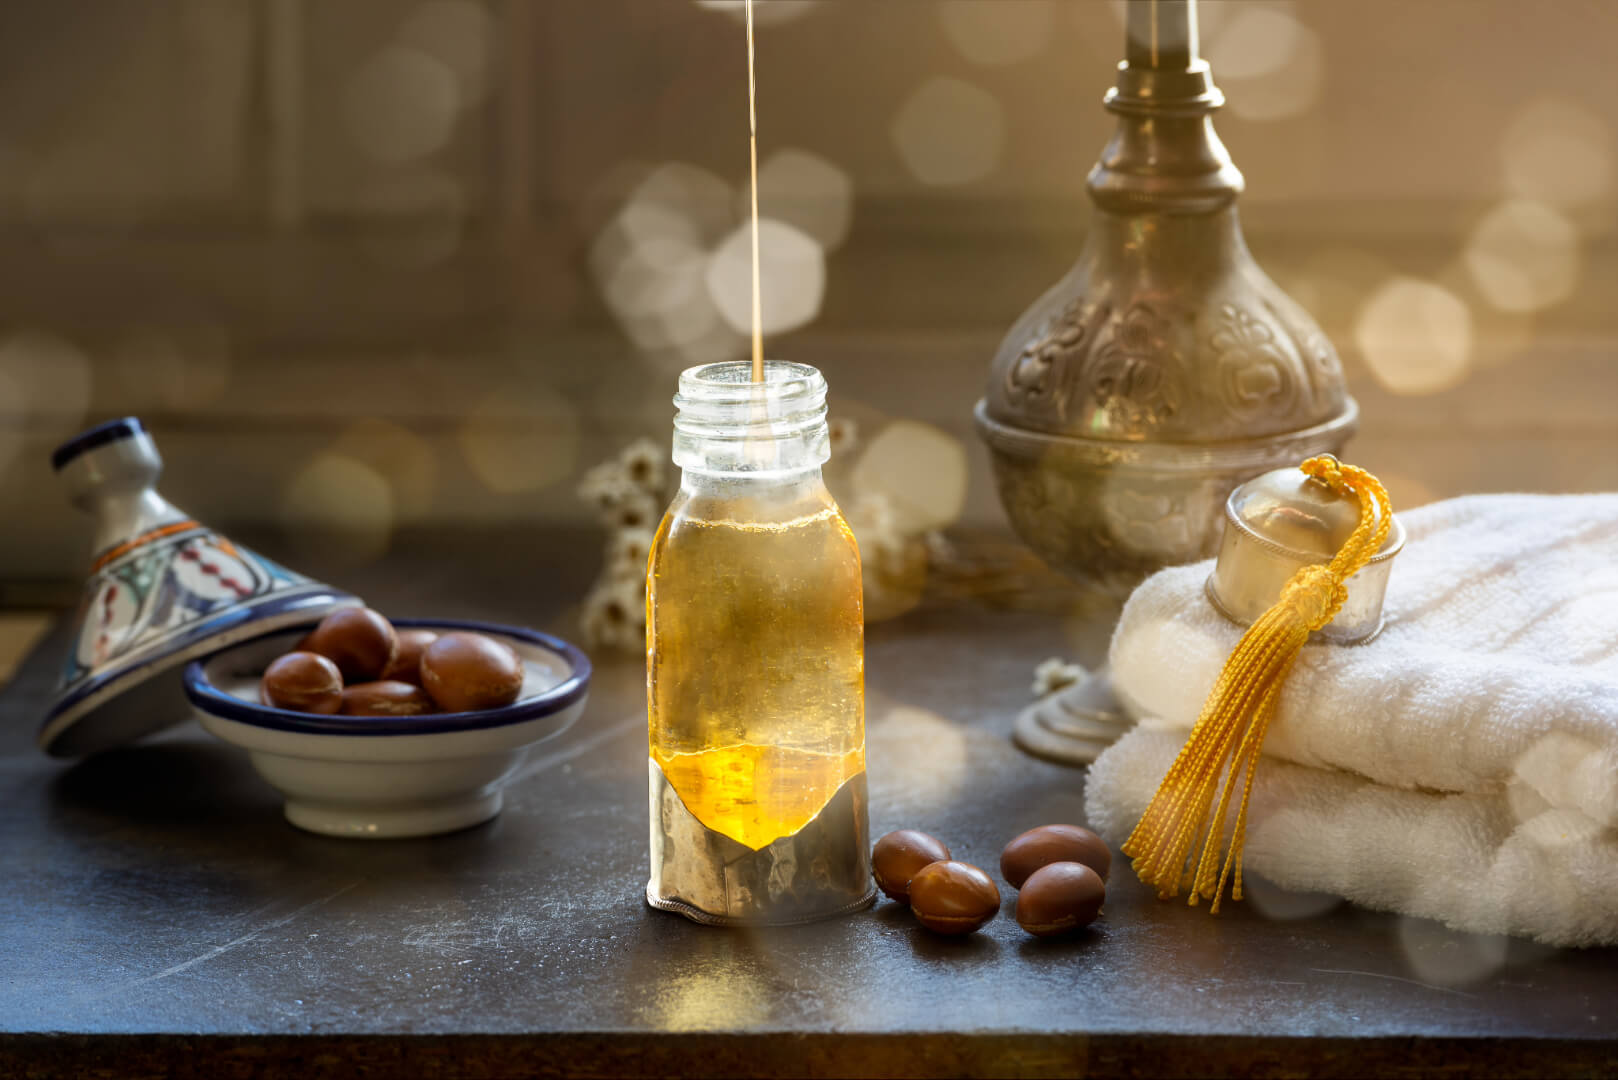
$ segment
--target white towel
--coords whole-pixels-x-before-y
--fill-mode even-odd
[[[1337,893],[1368,906],[1439,919],[1460,930],[1521,934],[1556,944],[1618,943],[1618,495],[1582,496],[1469,496],[1402,514],[1410,539],[1392,569],[1381,636],[1362,646],[1306,645],[1287,682],[1264,748],[1251,818],[1245,865],[1286,888]],[[1122,841],[1145,808],[1242,631],[1215,612],[1202,594],[1210,563],[1165,570],[1142,584],[1125,607],[1110,650],[1114,686],[1143,726],[1104,753],[1092,768],[1086,796],[1091,819],[1114,842]]]

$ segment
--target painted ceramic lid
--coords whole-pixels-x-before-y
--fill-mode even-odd
[[[74,757],[122,745],[190,717],[177,669],[186,662],[242,640],[286,626],[317,620],[332,609],[360,603],[357,598],[288,570],[206,527],[163,499],[155,488],[163,466],[157,447],[138,419],[125,417],[90,429],[57,448],[51,462],[71,501],[95,518],[94,554],[56,694],[37,737],[39,747],[53,756]]]

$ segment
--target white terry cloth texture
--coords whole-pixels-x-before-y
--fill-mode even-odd
[[[1459,930],[1526,935],[1554,945],[1618,943],[1618,495],[1562,496],[1468,496],[1400,514],[1410,537],[1391,570],[1382,635],[1359,646],[1306,645],[1285,684],[1258,771],[1244,864],[1284,888],[1337,893],[1366,906],[1438,919]],[[1111,645],[1114,688],[1141,724],[1093,764],[1085,795],[1090,818],[1114,844],[1126,839],[1193,724],[1223,664],[1244,631],[1214,610],[1203,592],[1211,562],[1165,570],[1145,582],[1128,601]]]

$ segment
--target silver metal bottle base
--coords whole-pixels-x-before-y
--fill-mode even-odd
[[[1027,753],[1060,764],[1086,766],[1134,725],[1114,693],[1108,671],[1103,668],[1088,675],[1080,681],[1027,707],[1016,719],[1013,740]]]
[[[700,924],[720,926],[787,926],[841,916],[867,908],[875,902],[876,892],[869,865],[867,780],[863,772],[845,782],[817,816],[797,832],[756,851],[704,825],[689,811],[654,759],[649,759],[651,830],[651,876],[645,891],[648,904],[655,908],[678,913]]]

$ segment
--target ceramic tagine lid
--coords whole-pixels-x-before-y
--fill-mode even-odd
[[[162,498],[155,489],[163,464],[152,439],[135,417],[93,427],[55,450],[51,461],[72,502],[95,517],[94,556],[55,698],[38,733],[37,744],[52,756],[73,757],[115,747],[179,722],[189,715],[177,671],[185,662],[236,642],[294,624],[316,621],[334,608],[360,603],[355,597],[285,569],[200,524]]]

